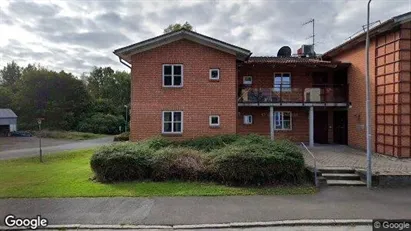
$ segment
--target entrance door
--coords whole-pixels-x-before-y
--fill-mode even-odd
[[[314,114],[314,142],[317,143],[324,144],[328,143],[328,111],[315,111]]]
[[[333,134],[334,143],[347,145],[346,144],[348,143],[348,138],[347,119],[347,111],[334,111],[333,116],[333,122],[334,130],[333,129],[334,136]]]

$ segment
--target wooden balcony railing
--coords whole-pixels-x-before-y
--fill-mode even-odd
[[[289,88],[280,85],[273,88],[245,88],[239,89],[239,96],[238,103],[348,103],[348,85],[317,85],[313,87],[299,88]]]

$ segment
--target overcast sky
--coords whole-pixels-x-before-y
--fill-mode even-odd
[[[193,25],[195,31],[239,46],[251,50],[254,55],[276,55],[280,46],[289,45],[294,53],[301,44],[308,44],[312,41],[306,38],[312,34],[312,26],[301,26],[306,21],[315,17],[316,53],[322,53],[343,42],[350,36],[361,29],[362,25],[366,23],[366,0],[304,0],[228,1],[171,1],[101,0],[97,1],[83,0],[48,1],[44,0],[32,1],[9,1],[1,0],[0,5],[0,67],[13,60],[22,65],[29,63],[37,63],[55,70],[63,69],[78,75],[90,71],[93,66],[110,66],[119,70],[127,70],[112,52],[115,49],[162,34],[164,28],[173,23],[183,23],[187,21]],[[411,0],[373,0],[371,10],[371,21],[379,20],[383,21],[397,15],[411,11]]]

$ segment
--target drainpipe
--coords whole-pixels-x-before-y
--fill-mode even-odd
[[[370,122],[371,122],[370,100],[370,89],[369,58],[369,32],[370,10],[370,6],[371,0],[368,1],[367,10],[367,22],[366,43],[366,96],[366,129],[367,151],[367,188],[371,189],[372,182],[372,178],[371,159],[372,159],[371,146],[372,139],[371,132],[371,126]]]

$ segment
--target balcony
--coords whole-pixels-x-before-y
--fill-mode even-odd
[[[298,105],[317,106],[323,105],[328,106],[347,106],[348,98],[348,85],[328,85],[316,85],[315,87],[297,88],[287,88],[283,86],[277,86],[273,88],[245,88],[239,89],[239,95],[238,102],[240,106],[255,105],[259,105],[264,106],[269,105],[300,106]]]

